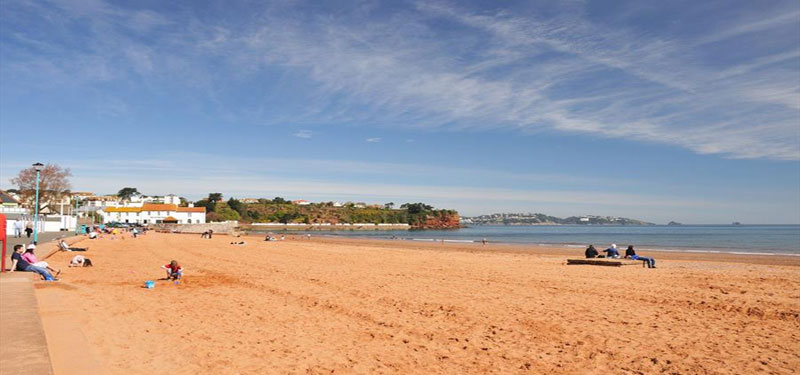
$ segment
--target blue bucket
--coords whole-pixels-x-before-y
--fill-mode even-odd
[[[155,287],[155,282],[151,280],[149,280],[145,282],[145,287],[149,289],[151,289]]]

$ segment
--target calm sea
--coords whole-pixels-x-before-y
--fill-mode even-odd
[[[372,231],[358,231],[312,232],[316,235],[379,238],[393,238],[422,241],[444,240],[448,242],[467,242],[480,241],[485,238],[492,243],[502,243],[578,247],[582,248],[589,244],[593,244],[601,250],[615,242],[620,246],[635,245],[638,250],[664,250],[710,252],[782,254],[800,256],[800,225],[696,225],[674,226],[603,226],[564,225],[560,226],[473,226],[456,230]]]

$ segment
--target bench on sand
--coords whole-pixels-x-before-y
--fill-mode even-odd
[[[592,265],[603,266],[620,267],[624,265],[636,265],[641,261],[642,266],[646,267],[647,262],[642,260],[621,259],[609,258],[581,258],[579,259],[567,259],[567,265]]]

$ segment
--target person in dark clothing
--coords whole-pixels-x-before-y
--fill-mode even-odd
[[[599,253],[596,248],[592,245],[591,245],[586,249],[585,253],[585,257],[588,258],[596,258],[599,254]]]
[[[14,251],[11,257],[12,262],[10,272],[20,271],[29,272],[34,272],[39,274],[47,281],[53,281],[57,280],[52,275],[47,269],[35,266],[32,265],[28,262],[22,257],[23,249],[23,245],[17,245],[14,247]]]
[[[635,260],[641,260],[647,262],[648,266],[648,268],[656,268],[654,259],[655,258],[638,256],[635,251],[632,245],[629,245],[627,249],[626,250],[625,258]]]

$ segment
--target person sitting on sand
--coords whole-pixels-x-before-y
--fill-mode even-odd
[[[165,269],[167,274],[167,280],[173,279],[177,280],[181,279],[183,270],[179,263],[175,260],[173,260],[168,264],[161,267],[161,268]]]
[[[624,257],[628,259],[639,260],[641,260],[647,262],[648,266],[648,268],[656,268],[655,266],[655,262],[654,258],[638,256],[635,251],[632,245],[629,245],[627,249]]]
[[[599,254],[599,253],[596,248],[593,245],[589,245],[585,252],[585,257],[588,258],[596,258]]]
[[[36,267],[45,268],[55,273],[55,278],[61,273],[61,269],[57,270],[49,266],[48,262],[38,260],[34,253],[36,246],[33,244],[29,244],[26,249],[24,253],[22,254],[22,258],[32,265]]]
[[[87,258],[86,258],[82,255],[75,255],[70,262],[69,267],[92,267],[93,265],[91,260]]]
[[[24,259],[22,258],[23,248],[24,246],[20,244],[14,246],[14,252],[11,257],[11,268],[9,272],[21,271],[28,272],[35,272],[39,274],[43,277],[45,281],[56,281],[52,274],[45,268],[37,267],[32,265]]]
[[[615,259],[620,257],[619,253],[617,249],[617,245],[616,244],[612,244],[609,248],[603,251],[604,252],[606,253],[606,257],[609,258],[615,258]]]

